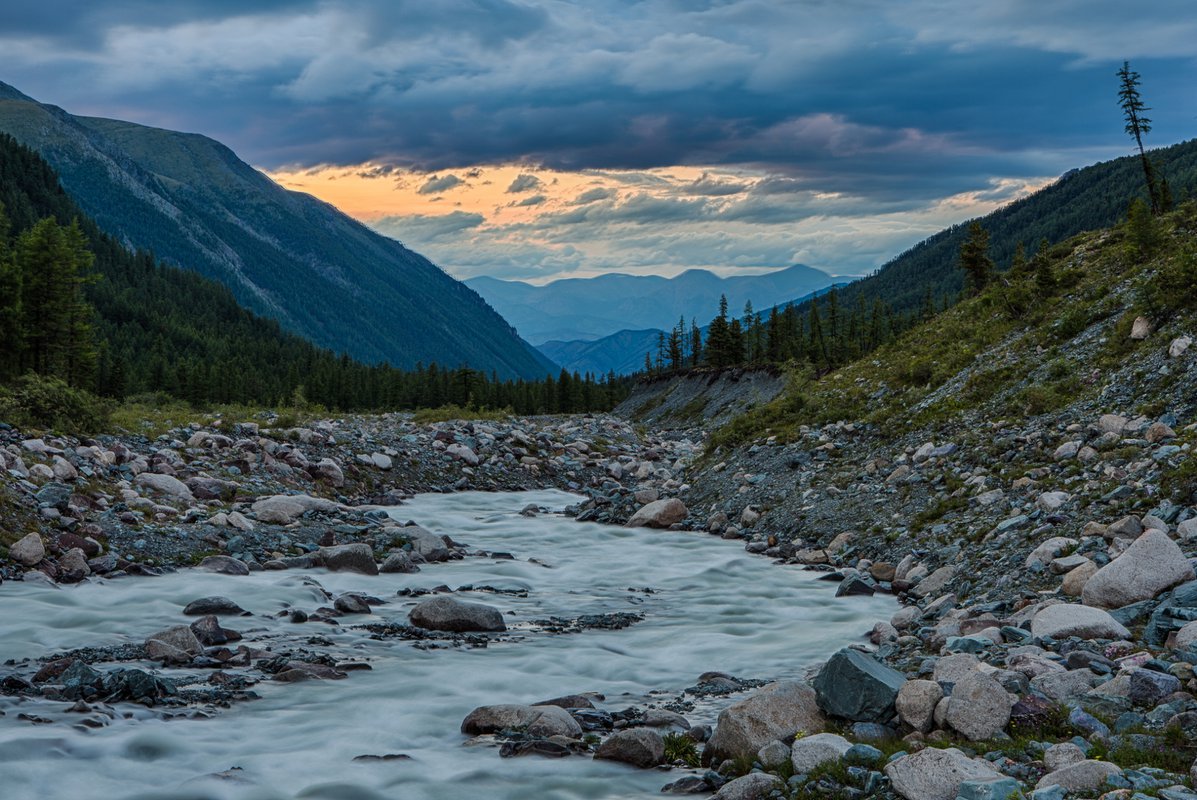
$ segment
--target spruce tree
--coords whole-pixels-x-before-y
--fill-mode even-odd
[[[966,274],[968,288],[972,294],[977,294],[987,286],[991,279],[994,265],[988,253],[989,245],[989,233],[978,220],[970,223],[968,239],[961,246],[958,265]]]
[[[1135,140],[1144,174],[1152,214],[1157,214],[1161,211],[1159,191],[1157,187],[1155,172],[1152,162],[1146,155],[1143,143],[1143,135],[1151,131],[1151,120],[1143,114],[1151,108],[1146,106],[1139,93],[1140,74],[1130,69],[1128,61],[1124,61],[1122,68],[1117,73],[1119,80],[1119,104],[1123,111],[1125,123],[1124,130]]]

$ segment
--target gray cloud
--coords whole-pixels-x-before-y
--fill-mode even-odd
[[[463,184],[464,180],[454,175],[450,174],[442,176],[431,176],[418,190],[418,194],[437,194],[454,188]]]
[[[542,186],[542,181],[537,176],[526,173],[521,173],[513,180],[506,190],[507,193],[519,193],[536,190]]]
[[[1193,135],[1192,86],[1197,83],[1197,19],[1188,0],[1163,0],[1135,6],[1113,0],[1018,0],[944,5],[943,0],[821,2],[616,0],[573,3],[551,0],[183,0],[65,0],[54,4],[10,3],[0,35],[5,80],[36,98],[79,112],[210,134],[263,168],[348,165],[373,178],[391,178],[400,167],[428,175],[418,191],[435,196],[480,177],[478,165],[518,164],[592,173],[621,188],[596,187],[548,208],[541,221],[512,231],[488,227],[479,215],[412,217],[378,223],[413,241],[429,242],[429,254],[463,270],[526,270],[528,274],[656,263],[779,265],[801,257],[818,266],[874,266],[888,247],[906,246],[945,220],[936,203],[963,192],[990,203],[1008,199],[1019,185],[993,179],[1044,176],[1130,151],[1113,98],[1115,68],[1128,57],[1140,71],[1156,124],[1149,143],[1163,144]],[[645,169],[691,165],[719,173],[680,187]],[[528,205],[547,190],[523,178],[508,187]],[[569,236],[595,238],[567,253]],[[869,234],[858,221],[870,215],[881,219]],[[514,236],[540,237],[516,248]]]

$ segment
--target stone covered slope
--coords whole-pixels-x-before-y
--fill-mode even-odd
[[[870,633],[872,655],[843,652],[812,682],[823,725],[845,740],[792,736],[801,718],[795,714],[776,724],[774,742],[751,742],[719,771],[731,775],[754,763],[788,783],[754,779],[764,796],[782,786],[789,797],[1005,798],[1016,792],[1042,799],[1070,796],[1193,798],[1197,752],[1197,457],[1197,296],[1177,275],[1195,277],[1193,208],[1164,220],[1163,239],[1145,259],[1123,229],[1086,236],[1051,254],[1052,287],[1037,298],[1018,297],[1019,275],[937,318],[875,355],[812,383],[798,376],[785,395],[712,436],[705,456],[678,474],[676,495],[688,510],[680,525],[743,541],[748,551],[829,573],[846,604],[856,594],[893,591],[904,607]]]

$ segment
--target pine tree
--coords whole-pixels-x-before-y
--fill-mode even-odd
[[[696,320],[692,318],[691,324],[690,341],[690,361],[692,367],[698,367],[701,362],[703,354],[703,344],[701,332],[697,324]]]
[[[1124,131],[1135,140],[1143,169],[1152,213],[1157,214],[1161,211],[1159,191],[1157,185],[1154,167],[1145,152],[1142,136],[1151,131],[1151,120],[1143,114],[1151,109],[1146,106],[1139,93],[1140,77],[1139,73],[1131,70],[1128,61],[1124,61],[1122,68],[1117,73],[1119,80],[1119,104],[1123,111],[1125,123]]]
[[[986,287],[991,280],[994,265],[988,253],[989,245],[989,232],[976,220],[969,225],[969,237],[961,246],[958,265],[966,273],[969,291],[974,294],[978,293]]]

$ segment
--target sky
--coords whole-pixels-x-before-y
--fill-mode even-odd
[[[1126,58],[1140,74],[1154,127],[1147,144],[1159,146],[1197,136],[1197,7],[1189,0],[1132,3],[1094,0],[393,0],[286,2],[280,0],[52,0],[8,5],[0,31],[0,80],[69,111],[206,134],[221,141],[286,187],[314,194],[424,254],[460,279],[481,275],[538,282],[614,271],[667,275],[697,267],[739,275],[803,263],[843,276],[867,273],[931,233],[1025,195],[1070,169],[1131,152],[1116,102],[1116,70]]]

